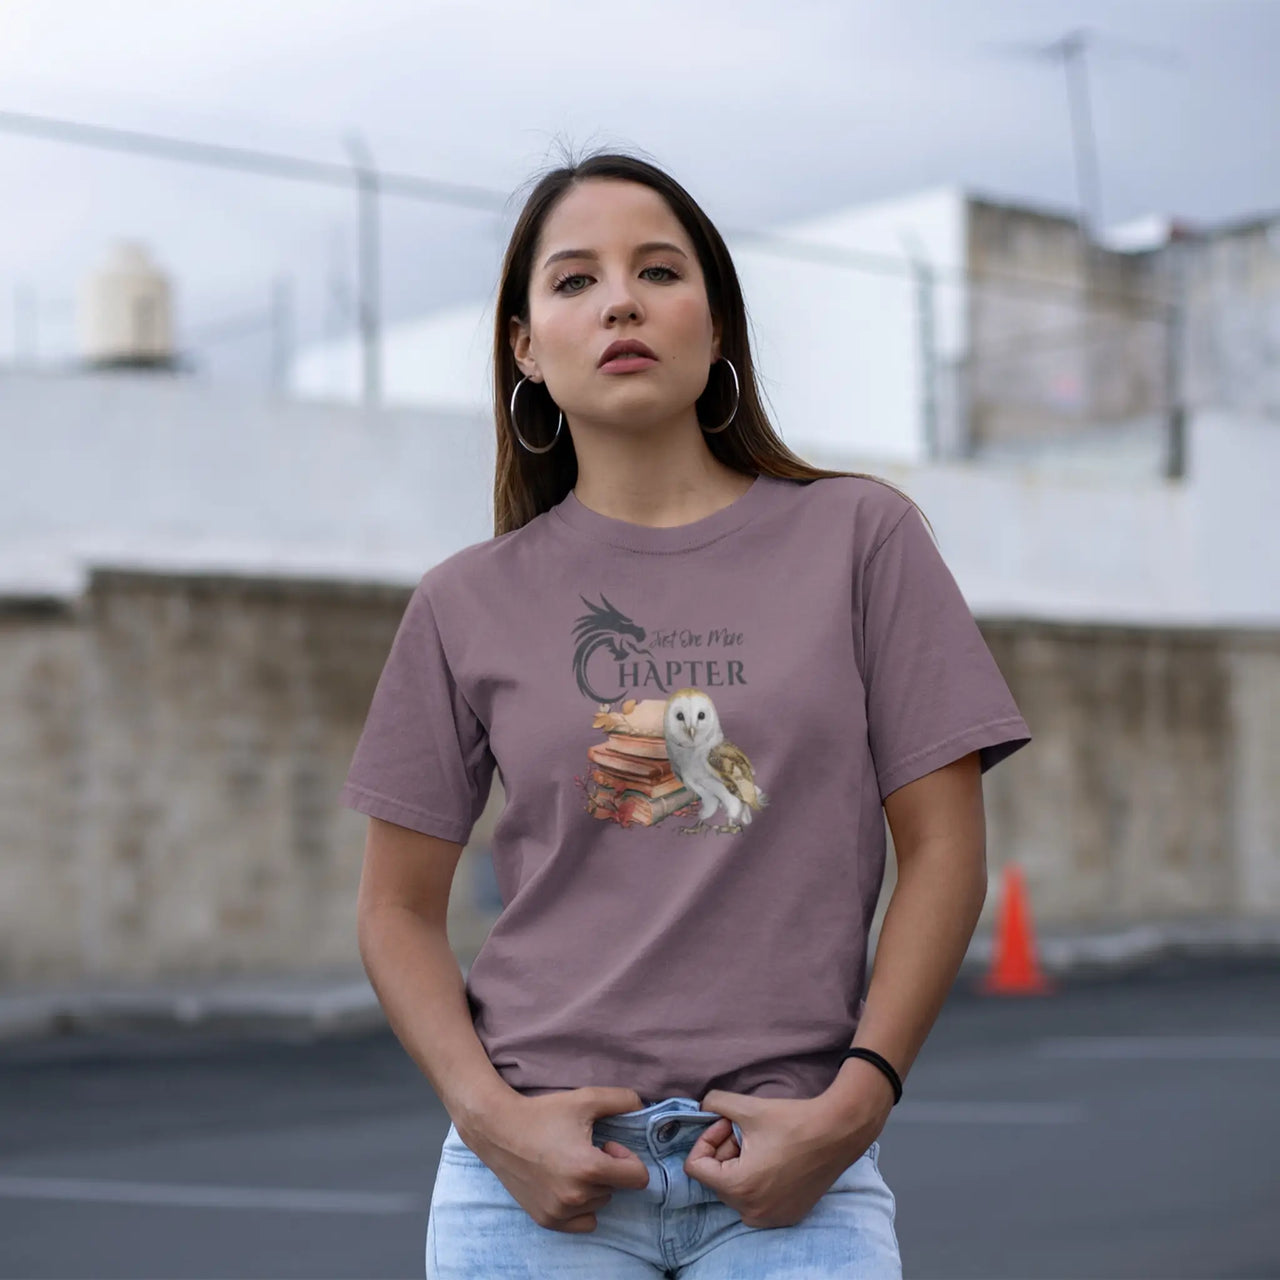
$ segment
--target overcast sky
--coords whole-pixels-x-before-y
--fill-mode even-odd
[[[1082,26],[1097,33],[1088,68],[1106,225],[1155,211],[1211,222],[1280,208],[1275,122],[1280,118],[1280,1],[1264,0],[657,0],[609,7],[598,0],[274,0],[181,0],[0,0],[0,109],[345,162],[344,137],[359,130],[382,166],[510,192],[556,156],[555,143],[639,149],[673,173],[723,226],[762,226],[946,183],[1070,213],[1077,199],[1064,72],[1059,64],[993,52],[993,43],[1046,42]],[[16,292],[40,299],[39,347],[47,357],[72,351],[70,301],[117,237],[140,239],[174,278],[180,337],[265,308],[276,275],[294,278],[300,342],[344,321],[332,299],[334,276],[351,281],[356,246],[354,194],[71,145],[0,131],[0,362],[14,357]],[[384,211],[384,302],[389,319],[490,295],[509,218],[387,198]],[[266,335],[249,335],[206,348],[209,370],[250,380],[266,376]]]

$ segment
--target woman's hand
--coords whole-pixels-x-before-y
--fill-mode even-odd
[[[498,1111],[490,1113],[483,1124],[468,1129],[462,1140],[495,1175],[539,1226],[570,1233],[591,1232],[598,1226],[595,1211],[609,1203],[615,1188],[644,1189],[649,1183],[649,1171],[642,1158],[622,1144],[611,1140],[598,1148],[592,1140],[595,1119],[643,1108],[643,1101],[635,1091],[623,1088],[594,1086],[529,1097],[517,1093]]]
[[[883,1127],[887,1116],[877,1102],[857,1112],[835,1105],[828,1096],[805,1099],[763,1098],[713,1089],[700,1101],[701,1108],[723,1116],[700,1134],[684,1164],[685,1172],[714,1191],[720,1200],[738,1212],[744,1225],[751,1227],[782,1227],[796,1224],[807,1215],[845,1169],[864,1154]],[[740,1153],[730,1122],[737,1121],[742,1133]]]

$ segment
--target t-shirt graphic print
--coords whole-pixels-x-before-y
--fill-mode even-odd
[[[355,810],[454,842],[468,839],[497,772],[505,801],[492,832],[492,859],[503,908],[465,976],[474,1030],[502,1079],[527,1095],[591,1085],[625,1085],[648,1102],[720,1088],[762,1096],[813,1097],[830,1085],[863,1011],[869,930],[883,883],[887,839],[882,801],[894,790],[975,750],[984,772],[1030,741],[1030,733],[953,577],[915,507],[885,483],[843,475],[804,483],[760,475],[733,503],[698,521],[663,529],[616,520],[584,506],[574,493],[516,531],[464,548],[424,573],[405,608],[339,798]]]
[[[623,826],[651,826],[667,818],[694,818],[692,824],[678,827],[685,834],[704,832],[717,812],[724,817],[716,832],[738,833],[768,801],[744,749],[726,738],[714,698],[707,690],[691,684],[672,689],[665,697],[625,698],[618,707],[592,684],[593,658],[601,655],[616,668],[616,683],[621,687],[665,689],[683,675],[730,687],[745,685],[742,659],[676,658],[677,647],[700,645],[705,637],[687,630],[660,632],[652,637],[600,593],[598,604],[581,597],[588,610],[575,624],[574,670],[579,690],[599,704],[591,723],[605,738],[588,749],[589,774],[574,778],[584,786],[588,813]],[[741,643],[741,635],[714,629],[705,638],[709,647]]]

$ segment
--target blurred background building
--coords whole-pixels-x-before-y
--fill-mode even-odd
[[[286,154],[277,120],[257,150],[0,109],[19,200],[7,202],[10,309],[0,305],[0,984],[358,967],[353,913],[366,820],[335,801],[405,601],[424,570],[491,534],[493,285],[517,200],[510,191],[420,177],[350,133],[342,162]],[[682,103],[653,138],[689,139],[693,188],[734,192],[732,204],[706,200],[740,273],[765,403],[788,446],[817,464],[884,475],[919,501],[1032,729],[1036,743],[987,780],[990,864],[1021,863],[1039,923],[1064,930],[1207,921],[1280,923],[1280,304],[1280,206],[1219,199],[1214,217],[1162,213],[1105,221],[1082,65],[1090,33],[1004,50],[1067,70],[1071,149],[1045,93],[985,97],[973,18],[948,6],[898,47],[900,19],[840,6],[770,27],[759,89],[739,93],[738,53],[704,68],[714,107],[691,113],[661,79],[617,71],[638,104]],[[468,115],[477,38],[506,71],[489,76],[536,122],[586,88],[548,74],[530,49],[560,53],[568,29],[555,17],[504,44],[462,8],[441,32],[406,24],[404,44],[337,14],[315,24],[306,64],[340,103],[354,48],[377,51],[383,150],[417,130],[442,149],[441,171],[485,172],[473,158],[514,125]],[[1249,62],[1258,12],[1226,24],[1179,11],[1166,24],[1217,52],[1217,95],[1160,92],[1133,67],[1110,87],[1180,166],[1177,129],[1196,130],[1215,112],[1217,146],[1248,145],[1224,75]],[[451,903],[450,930],[462,958],[474,953],[499,907],[487,843],[503,797],[497,776]],[[318,307],[298,273],[303,216],[332,220],[334,191],[343,204]],[[46,196],[38,165],[69,143],[96,185],[74,208]],[[253,27],[260,67],[293,67],[300,18]],[[84,76],[100,62],[88,18],[43,33]],[[173,59],[147,63],[183,102],[189,40],[220,32],[175,19]],[[690,38],[732,50],[760,33],[689,12]],[[980,175],[1012,171],[988,157],[1008,146],[1037,197],[997,194]],[[421,108],[423,44],[467,49],[463,82],[441,61]],[[879,199],[781,199],[813,169],[831,191],[901,192]],[[826,23],[858,34],[858,84],[822,44]],[[77,266],[47,286],[24,261],[37,240]],[[1073,175],[1076,200],[1058,206],[1028,155]],[[227,64],[296,102],[273,70],[250,76],[237,35]],[[1105,39],[1128,60],[1166,61],[1153,48]],[[833,128],[837,154],[787,145]],[[913,74],[876,80],[876,48]],[[1111,145],[1141,152],[1113,113]],[[47,19],[31,9],[24,37],[35,42]]]
[[[991,863],[1021,862],[1041,922],[1074,927],[1280,915],[1280,511],[1272,495],[1280,458],[1275,340],[1280,327],[1280,220],[1262,218],[1210,230],[1157,219],[1084,245],[1073,218],[944,189],[786,228],[765,248],[733,244],[751,310],[762,378],[787,443],[818,463],[884,474],[920,500],[1038,743],[987,781]],[[2,373],[5,466],[0,489],[0,981],[303,969],[356,964],[353,911],[365,820],[333,803],[402,609],[421,572],[459,547],[491,536],[490,310],[481,303],[385,330],[380,405],[363,403],[357,341],[300,353],[286,389],[221,388],[195,376],[174,343],[171,310],[179,289],[140,244],[124,243],[84,285],[79,363]],[[455,891],[450,928],[461,955],[473,954],[498,908],[487,843],[503,798],[497,777]]]

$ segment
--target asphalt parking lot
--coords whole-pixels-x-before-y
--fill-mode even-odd
[[[897,1196],[897,1232],[908,1277],[1215,1277],[1280,1277],[1280,1115],[1275,1088],[1280,1060],[1280,963],[1195,961],[1164,965],[1131,976],[1072,981],[1047,997],[979,997],[958,986],[908,1079],[904,1098],[881,1135],[881,1170]],[[300,1033],[240,1035],[194,1030],[80,1034],[0,1044],[0,1275],[7,1277],[420,1277],[427,1207],[447,1116],[414,1065],[386,1031],[317,1038]]]

